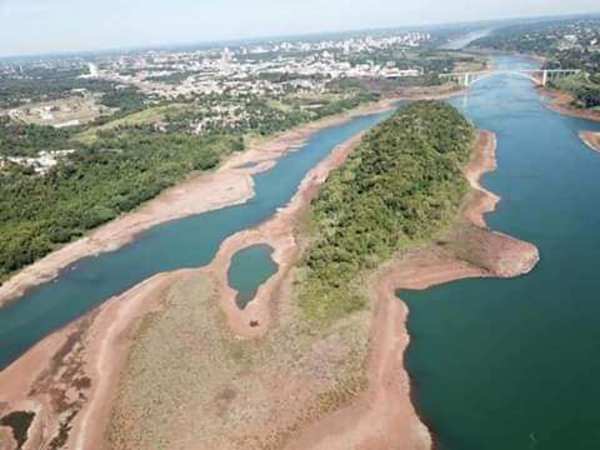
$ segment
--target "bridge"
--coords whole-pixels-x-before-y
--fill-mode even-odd
[[[540,69],[536,70],[493,70],[473,72],[463,72],[457,73],[441,74],[440,77],[451,81],[455,81],[462,86],[468,87],[481,80],[495,76],[504,75],[520,76],[532,80],[536,85],[546,86],[549,80],[564,76],[572,75],[580,73],[580,70],[574,69]]]

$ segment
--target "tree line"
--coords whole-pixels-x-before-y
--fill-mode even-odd
[[[470,157],[474,140],[474,127],[451,105],[434,102],[417,102],[405,108],[367,134],[343,167],[333,172],[312,204],[312,240],[301,265],[299,289],[299,304],[309,319],[327,323],[364,306],[365,300],[358,281],[363,270],[374,268],[398,250],[424,239],[429,239],[454,218],[468,187],[461,170]]]
[[[2,171],[0,177],[0,282],[12,273],[46,255],[60,245],[82,236],[86,232],[149,200],[190,173],[214,168],[227,154],[244,149],[241,137],[217,135],[204,138],[180,133],[167,134],[134,129],[121,133],[106,133],[92,145],[77,151],[63,160],[45,176],[34,176],[29,169],[15,164]]]

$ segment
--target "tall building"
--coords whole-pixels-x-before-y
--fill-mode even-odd
[[[232,62],[233,58],[233,54],[229,49],[228,47],[225,47],[222,54],[222,63],[225,64],[229,64]]]

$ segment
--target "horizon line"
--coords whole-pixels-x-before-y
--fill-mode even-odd
[[[8,54],[0,55],[0,62],[12,59],[25,58],[23,59],[36,58],[67,57],[88,56],[123,52],[132,53],[146,51],[196,47],[216,48],[226,46],[226,44],[241,44],[245,42],[261,42],[276,41],[288,39],[298,39],[323,35],[337,35],[355,33],[380,32],[398,30],[404,30],[408,31],[422,29],[441,27],[471,26],[498,23],[514,20],[542,20],[568,18],[600,16],[600,11],[595,12],[543,15],[537,16],[508,16],[496,19],[484,19],[461,22],[434,22],[418,25],[404,25],[381,27],[371,27],[339,30],[335,31],[328,30],[284,35],[259,35],[191,41],[184,41],[161,44],[144,44],[128,46],[101,47],[87,50],[63,50],[44,52],[35,52]]]

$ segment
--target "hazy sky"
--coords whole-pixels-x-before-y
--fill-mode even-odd
[[[294,34],[367,28],[478,20],[519,16],[600,12],[600,0],[179,0],[0,0],[0,55],[112,48],[116,47],[209,41],[233,38]]]

